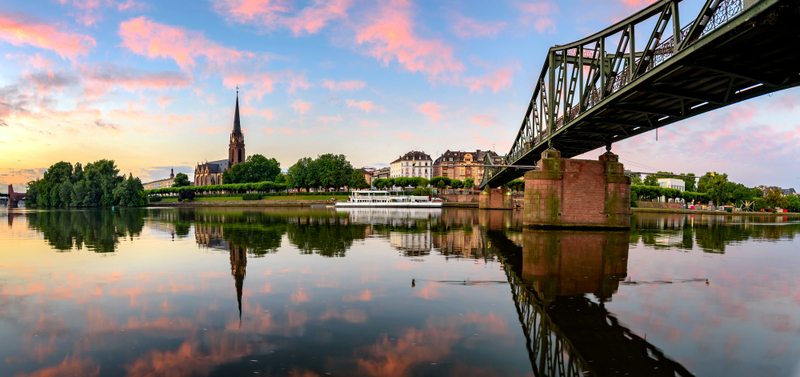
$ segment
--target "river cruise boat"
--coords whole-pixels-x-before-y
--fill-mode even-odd
[[[442,202],[438,201],[432,201],[430,197],[426,196],[403,196],[393,195],[388,191],[372,191],[367,190],[363,191],[353,191],[347,201],[334,203],[336,208],[359,207],[393,207],[416,208],[442,208]]]

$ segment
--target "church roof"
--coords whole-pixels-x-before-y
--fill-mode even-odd
[[[221,172],[227,169],[229,161],[226,159],[222,160],[207,162],[199,165],[198,168],[202,168],[208,165],[210,173],[214,173]]]

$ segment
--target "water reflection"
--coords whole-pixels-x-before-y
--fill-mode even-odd
[[[265,374],[270,375],[362,375],[366,376],[463,375],[612,376],[621,375],[687,376],[704,368],[684,363],[686,351],[662,351],[666,341],[645,333],[614,311],[613,304],[632,300],[621,285],[633,273],[643,276],[639,266],[629,263],[633,244],[664,250],[725,251],[726,246],[751,240],[790,240],[798,230],[797,223],[762,219],[639,215],[631,232],[550,232],[522,229],[518,211],[433,210],[343,211],[296,209],[155,209],[111,211],[35,211],[14,217],[14,231],[26,228],[42,236],[48,246],[15,261],[0,253],[0,330],[10,342],[0,346],[0,375],[89,375],[164,376]],[[98,252],[118,251],[116,261],[89,259],[82,249]],[[0,230],[0,246],[10,245],[11,226]],[[771,319],[774,328],[791,327],[791,316],[786,325]],[[47,253],[47,249],[76,253]]]

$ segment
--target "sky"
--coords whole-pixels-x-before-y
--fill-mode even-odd
[[[435,158],[446,150],[492,149],[506,155],[518,130],[549,47],[580,39],[605,28],[650,4],[650,0],[495,1],[211,0],[149,2],[137,0],[4,0],[0,12],[0,183],[21,188],[58,161],[89,163],[103,158],[115,160],[122,174],[131,173],[145,181],[167,178],[171,167],[192,177],[195,163],[226,158],[238,84],[246,153],[276,158],[285,170],[301,158],[328,153],[345,154],[354,166],[383,167],[410,150],[422,150]],[[728,174],[731,180],[751,186],[764,184],[800,188],[797,153],[800,140],[800,91],[793,89],[764,96],[664,127],[656,136],[654,131],[614,144],[613,150],[629,170],[703,174],[709,170]],[[700,0],[687,0],[681,7],[698,7]],[[580,157],[594,159],[604,151],[595,150]]]

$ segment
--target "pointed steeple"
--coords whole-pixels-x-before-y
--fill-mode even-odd
[[[240,120],[239,111],[238,90],[238,86],[237,88],[236,99],[236,103],[233,128],[233,133],[241,133]]]

